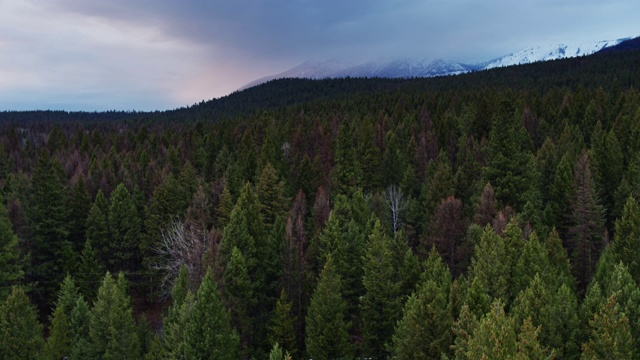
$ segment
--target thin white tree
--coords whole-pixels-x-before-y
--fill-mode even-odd
[[[391,217],[394,236],[401,227],[402,223],[401,216],[405,208],[406,203],[402,192],[399,188],[394,185],[387,186],[385,193],[385,200],[389,208]]]

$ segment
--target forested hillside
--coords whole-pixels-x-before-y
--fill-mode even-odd
[[[640,358],[640,91],[640,52],[632,51],[532,64],[444,78],[397,80],[380,79],[278,80],[215,100],[168,112],[91,114],[58,112],[0,113],[0,358],[93,359],[197,359],[368,358],[383,359]]]

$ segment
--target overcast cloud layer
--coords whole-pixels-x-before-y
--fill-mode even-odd
[[[359,61],[400,58],[434,59],[439,58],[463,62],[487,60],[527,47],[563,43],[591,42],[640,35],[638,20],[640,4],[637,0],[501,0],[493,1],[447,0],[123,0],[96,1],[76,0],[0,0],[0,110],[60,109],[69,110],[162,110],[184,106],[227,94],[257,78],[286,70],[306,60],[322,60]]]

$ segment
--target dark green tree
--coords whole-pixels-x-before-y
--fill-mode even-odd
[[[448,295],[440,285],[434,280],[430,280],[419,286],[417,291],[409,297],[404,307],[402,319],[398,322],[393,338],[393,354],[399,359],[433,359],[450,354],[450,347],[453,343],[453,334],[452,330],[453,322],[447,299]]]
[[[14,284],[24,276],[18,246],[18,239],[12,229],[12,225],[8,217],[8,214],[4,204],[4,199],[0,193],[0,284],[4,284],[0,289],[0,301],[4,300],[10,291],[10,284]]]
[[[126,282],[122,273],[118,275],[117,280],[109,273],[107,273],[99,289],[91,312],[89,324],[89,340],[92,357],[108,359],[131,358],[140,358],[140,345],[137,337],[131,302],[126,289]]]
[[[130,193],[122,183],[119,184],[111,195],[111,205],[109,211],[109,226],[111,237],[111,243],[109,249],[109,256],[108,269],[111,271],[134,271],[138,269],[140,261],[139,244],[141,231],[140,218]]]
[[[505,314],[503,303],[497,298],[492,305],[490,310],[480,322],[472,337],[469,339],[467,355],[467,359],[510,359],[515,358],[517,351],[517,344],[515,328],[515,324],[512,318]]]
[[[377,221],[369,238],[363,265],[364,269],[363,283],[365,290],[364,295],[360,297],[360,314],[362,321],[361,330],[364,343],[363,354],[368,357],[377,358],[385,358],[390,354],[391,342],[395,325],[402,315],[402,308],[401,285],[397,271],[398,267],[393,256],[393,240],[384,234],[381,223]]]
[[[254,301],[251,282],[247,270],[246,262],[240,250],[235,246],[231,253],[231,257],[223,275],[223,279],[224,297],[226,306],[230,311],[232,325],[239,333],[244,356],[246,359],[251,351],[252,331],[252,326],[249,311],[253,306]]]
[[[587,152],[583,151],[577,162],[574,170],[576,191],[573,197],[571,219],[571,226],[569,230],[569,241],[573,262],[572,261],[574,275],[579,289],[583,292],[594,274],[596,262],[603,247],[604,222],[603,211],[596,194],[589,163],[589,158]]]
[[[628,319],[617,303],[613,294],[606,304],[589,322],[590,335],[588,342],[584,343],[582,347],[582,359],[630,359],[634,358],[634,351],[632,343],[632,337]]]
[[[69,240],[69,210],[67,206],[67,183],[61,163],[45,154],[40,156],[33,172],[30,203],[28,214],[32,234],[31,263],[29,280],[40,284],[36,287],[37,299],[46,304],[50,304],[54,297],[57,285],[63,278],[66,271],[73,271],[75,262],[72,244]]]
[[[184,334],[185,358],[202,359],[236,359],[240,357],[239,346],[239,338],[236,332],[232,330],[230,323],[230,317],[220,298],[211,269],[205,275],[196,294],[189,319],[186,325]]]
[[[37,310],[30,302],[23,289],[19,287],[13,287],[11,292],[0,307],[0,358],[5,359],[40,359],[43,348],[44,342],[42,335],[42,326],[37,319]]]
[[[86,238],[99,254],[100,263],[101,267],[106,267],[109,259],[108,257],[111,240],[109,225],[109,203],[101,190],[99,190],[93,203],[90,208],[86,222]]]
[[[317,286],[312,296],[306,319],[306,345],[308,357],[316,359],[331,359],[348,358],[353,355],[353,349],[349,341],[349,330],[352,324],[347,319],[347,305],[342,296],[342,281],[331,256],[329,256],[320,275]]]
[[[629,273],[632,273],[637,284],[640,280],[640,209],[636,201],[633,197],[629,197],[624,207],[622,217],[615,222],[615,235],[613,241],[610,246],[610,249],[614,262],[623,262],[629,269]]]
[[[295,319],[292,313],[292,303],[288,301],[285,292],[283,288],[273,313],[269,327],[269,342],[273,344],[282,344],[281,347],[295,357],[297,353],[295,326]]]

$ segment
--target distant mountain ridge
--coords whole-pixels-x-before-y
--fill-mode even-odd
[[[402,78],[446,76],[501,67],[589,55],[609,48],[613,48],[628,41],[634,41],[638,39],[624,38],[620,39],[570,45],[562,44],[527,48],[488,61],[472,64],[467,64],[438,59],[433,61],[404,59],[385,62],[368,62],[360,64],[341,62],[334,60],[318,62],[308,61],[287,71],[258,79],[244,86],[238,90],[246,89],[278,78],[296,78],[317,79],[354,77],[359,78]]]

